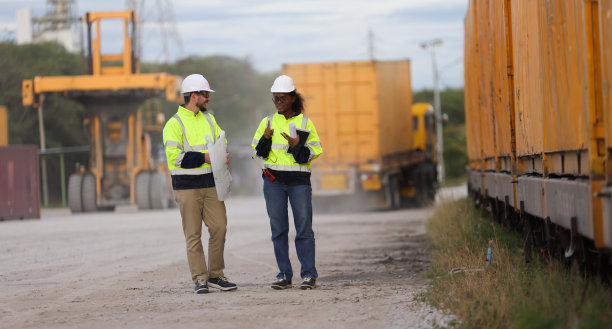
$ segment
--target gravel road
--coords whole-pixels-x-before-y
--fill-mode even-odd
[[[187,262],[178,209],[162,211],[138,211],[133,207],[119,207],[116,212],[72,215],[65,209],[42,210],[42,220],[0,221],[0,328],[354,328],[430,328],[447,325],[453,318],[419,301],[418,297],[428,286],[423,275],[430,263],[429,246],[424,234],[426,222],[433,212],[433,208],[346,214],[315,214],[314,223],[317,251],[318,287],[310,292],[295,288],[283,291],[272,290],[269,286],[277,272],[263,198],[235,197],[226,202],[229,222],[226,246],[226,275],[240,287],[237,291],[194,295]],[[299,273],[299,264],[292,243],[290,248],[294,272]],[[463,192],[444,192],[455,197]]]

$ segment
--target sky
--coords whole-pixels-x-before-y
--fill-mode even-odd
[[[136,0],[140,5],[139,15],[143,20],[141,60],[147,62],[171,61],[191,55],[227,55],[248,60],[260,72],[279,72],[283,63],[298,63],[371,60],[372,53],[375,60],[411,60],[413,90],[433,87],[432,52],[422,48],[420,44],[439,38],[443,43],[434,49],[440,75],[440,87],[463,87],[463,21],[467,8],[467,0],[294,0],[290,1],[270,0],[251,1],[245,0]],[[0,0],[0,35],[5,39],[16,36],[16,9],[30,7],[35,18],[45,16],[47,0]],[[105,11],[126,10],[126,0],[76,0],[76,13],[79,17],[90,11]],[[120,24],[102,25],[103,38],[102,53],[121,52]],[[164,43],[169,50],[163,51]]]

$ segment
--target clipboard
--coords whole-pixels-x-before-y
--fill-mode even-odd
[[[296,128],[296,132],[300,138],[299,139],[299,145],[300,143],[303,147],[304,146],[309,137],[310,133],[310,131],[304,129],[298,128]],[[289,149],[289,147],[286,152],[288,154],[290,154]]]

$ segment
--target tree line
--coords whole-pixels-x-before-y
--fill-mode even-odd
[[[274,79],[281,72],[259,73],[248,60],[226,56],[191,56],[166,64],[141,63],[141,73],[162,72],[182,76],[197,72],[203,72],[215,91],[208,106],[228,133],[228,140],[251,140],[253,132],[253,127],[265,116],[275,110],[270,100],[269,87]],[[0,105],[5,105],[9,110],[9,143],[14,144],[39,144],[38,119],[36,109],[23,107],[21,103],[21,82],[25,79],[31,79],[36,76],[55,76],[87,74],[87,64],[80,55],[67,52],[63,46],[54,42],[17,45],[10,41],[0,42],[0,70],[5,73],[0,76]],[[83,125],[85,110],[78,104],[56,94],[46,96],[44,107],[44,123],[46,135],[46,144],[47,148],[84,145],[87,138]],[[463,176],[467,162],[465,142],[465,132],[462,89],[447,89],[441,92],[441,100],[443,112],[448,114],[450,120],[444,130],[446,174],[450,178]],[[414,102],[429,102],[433,104],[433,91],[423,90],[414,93]],[[161,101],[166,120],[176,112],[177,104]]]

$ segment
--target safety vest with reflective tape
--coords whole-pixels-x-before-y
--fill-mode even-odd
[[[268,158],[264,159],[264,167],[279,171],[286,171],[311,172],[311,161],[315,159],[323,153],[322,145],[314,125],[308,117],[302,114],[286,119],[284,115],[276,113],[262,119],[256,132],[251,145],[254,151],[267,126],[268,121],[270,121],[270,128],[274,130],[271,149]],[[284,132],[289,135],[289,124],[293,122],[296,127],[310,132],[307,140],[304,145],[310,150],[310,155],[307,163],[300,164],[296,162],[292,154],[288,153],[289,143],[280,133]]]
[[[203,175],[212,173],[211,165],[206,162],[198,168],[187,169],[181,168],[181,164],[186,152],[195,151],[195,152],[208,153],[208,146],[205,137],[208,134],[214,142],[219,136],[221,129],[217,124],[213,115],[208,113],[204,113],[200,111],[196,114],[180,105],[177,112],[166,124],[163,130],[163,139],[168,166],[170,172],[172,176],[185,175]]]

